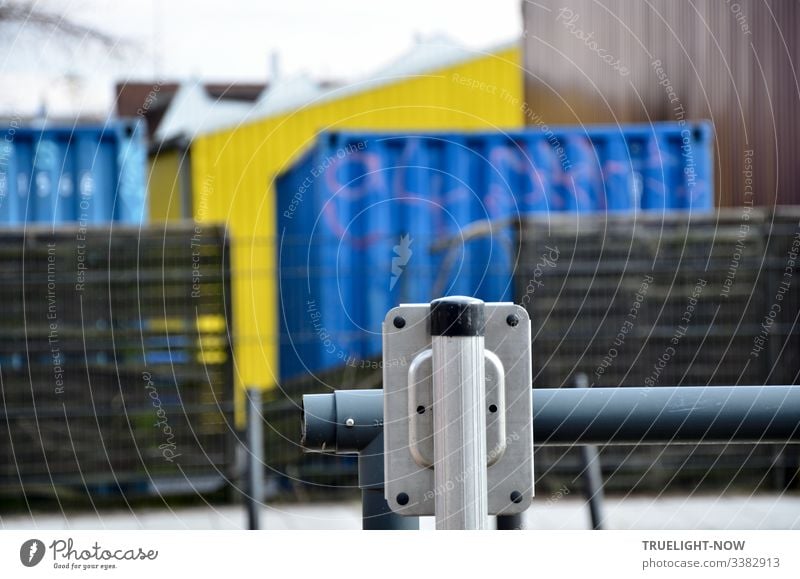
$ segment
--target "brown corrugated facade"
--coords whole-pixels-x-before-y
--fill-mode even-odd
[[[800,135],[797,112],[800,107],[800,85],[796,63],[800,63],[800,8],[795,1],[767,0],[540,0],[523,2],[526,85],[529,124],[615,123],[711,119],[717,135],[716,162],[716,201],[719,206],[800,204]]]

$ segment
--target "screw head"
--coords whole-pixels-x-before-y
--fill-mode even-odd
[[[393,324],[396,328],[400,329],[404,327],[406,324],[406,320],[401,316],[396,316],[393,320]]]
[[[506,319],[507,324],[512,327],[516,327],[519,323],[519,317],[515,314],[510,314]]]
[[[345,426],[348,428],[352,428],[355,424],[355,422],[353,418],[347,418],[345,422]]]
[[[521,492],[515,490],[511,492],[510,496],[510,500],[514,503],[518,504],[522,502],[523,497]]]
[[[407,505],[410,499],[410,498],[408,494],[404,492],[400,492],[397,496],[396,499],[397,503],[402,506]]]

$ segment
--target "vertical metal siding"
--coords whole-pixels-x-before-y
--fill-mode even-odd
[[[797,63],[800,56],[800,4],[776,0],[738,0],[734,3],[715,0],[651,0],[645,3],[622,0],[548,0],[524,3],[526,102],[544,123],[643,122],[677,120],[676,106],[682,105],[687,119],[710,119],[714,124],[718,146],[716,197],[719,206],[800,204],[800,175],[796,168],[800,139],[795,120],[800,98]],[[631,72],[624,78],[574,34],[573,28],[591,34],[596,46],[617,57]],[[670,96],[653,63],[659,61],[675,93]],[[577,19],[570,29],[559,15],[565,8]],[[745,156],[752,150],[752,173],[745,175]]]
[[[502,223],[509,218],[530,213],[645,211],[659,215],[677,211],[702,212],[712,209],[712,133],[709,125],[668,123],[627,127],[553,128],[549,136],[534,128],[525,132],[388,134],[382,133],[331,133],[320,136],[315,147],[277,181],[279,292],[281,322],[280,355],[281,379],[286,380],[348,364],[360,366],[381,353],[381,323],[387,311],[400,303],[429,302],[438,279],[446,280],[445,293],[471,295],[490,301],[512,300],[512,277],[516,251],[511,228]],[[446,266],[442,255],[431,251],[436,242],[462,234],[469,224],[488,219],[493,229],[481,238],[465,241],[451,270]]]
[[[278,380],[278,320],[276,246],[276,224],[274,182],[277,174],[285,170],[311,145],[320,131],[346,128],[363,130],[512,129],[523,127],[521,58],[519,48],[513,47],[494,54],[476,55],[475,59],[430,74],[408,78],[359,93],[349,94],[250,124],[199,138],[193,142],[191,159],[195,217],[201,221],[225,221],[232,236],[234,309],[233,324],[236,340],[237,403],[242,404],[241,385],[272,387]],[[456,74],[481,81],[497,88],[494,92],[467,87],[454,80]]]
[[[37,222],[54,223],[68,222],[103,223],[113,221],[140,223],[145,217],[146,202],[144,178],[145,150],[142,130],[137,123],[120,121],[96,126],[87,125],[37,128],[7,125],[0,130],[0,223],[12,225]]]

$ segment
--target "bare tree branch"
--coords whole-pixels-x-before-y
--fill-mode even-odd
[[[0,3],[0,24],[17,24],[55,31],[74,39],[90,39],[108,47],[119,45],[119,39],[96,28],[79,23],[63,15],[43,10],[37,7],[35,1],[20,1]]]

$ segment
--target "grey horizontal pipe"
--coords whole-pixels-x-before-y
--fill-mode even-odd
[[[571,389],[533,389],[533,421],[534,443],[538,445],[612,444],[739,443],[800,443],[800,386],[771,386],[637,387]],[[333,394],[304,395],[303,444],[308,451],[357,452],[383,428],[383,390],[342,391]]]
[[[357,453],[364,449],[376,436],[382,433],[383,425],[383,390],[337,390],[332,393],[308,395],[303,395],[302,444],[306,450],[339,453]]]
[[[635,444],[732,442],[737,443],[768,442],[800,442],[800,386],[769,386],[655,387],[627,388],[550,389],[534,390],[534,437],[541,444]]]

